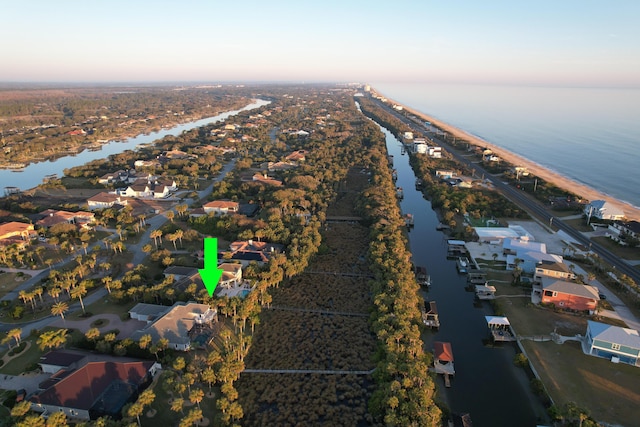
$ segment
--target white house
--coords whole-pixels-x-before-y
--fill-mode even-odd
[[[624,212],[619,208],[604,200],[596,200],[591,202],[585,206],[584,211],[585,215],[590,219],[595,218],[603,220],[622,220],[625,216]]]
[[[242,264],[228,263],[223,263],[218,266],[218,268],[223,270],[223,273],[219,283],[223,287],[230,288],[239,284],[242,282]]]

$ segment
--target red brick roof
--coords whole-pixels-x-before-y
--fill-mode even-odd
[[[118,380],[138,386],[143,382],[154,362],[150,361],[140,361],[138,362],[92,362],[88,363],[38,395],[34,395],[30,400],[35,403],[86,410],[90,409],[99,397],[108,387],[111,383]]]

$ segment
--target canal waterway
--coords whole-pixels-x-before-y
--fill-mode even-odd
[[[127,138],[123,141],[113,141],[102,145],[100,149],[94,151],[86,150],[74,155],[69,155],[53,160],[32,163],[19,171],[4,169],[0,170],[0,187],[4,188],[8,186],[17,187],[21,190],[31,189],[41,184],[46,176],[56,174],[59,178],[65,174],[63,170],[82,165],[94,160],[106,158],[111,155],[134,149],[144,144],[149,144],[168,135],[178,135],[185,131],[224,120],[243,111],[254,109],[268,104],[271,102],[259,99],[239,110],[234,110],[222,113],[215,116],[182,124],[171,128]]]
[[[516,348],[514,344],[504,344],[493,347],[487,346],[488,332],[485,316],[493,313],[488,301],[474,307],[474,294],[465,290],[467,277],[457,273],[455,261],[447,259],[446,235],[436,230],[439,220],[429,201],[424,198],[421,192],[415,189],[415,175],[409,163],[409,154],[402,154],[402,145],[388,130],[381,128],[385,135],[388,153],[393,156],[393,162],[398,176],[396,185],[403,188],[404,198],[400,203],[403,213],[412,213],[416,224],[409,234],[410,246],[414,263],[426,267],[431,277],[432,285],[428,292],[420,291],[425,299],[436,301],[441,325],[440,330],[426,333],[425,344],[427,351],[432,351],[434,341],[450,342],[454,356],[455,376],[451,381],[451,387],[446,389],[441,375],[436,380],[443,400],[447,402],[452,413],[459,414],[469,413],[474,425],[495,427],[506,426],[534,426],[546,420],[545,410],[529,388],[529,380],[524,370],[513,365]]]

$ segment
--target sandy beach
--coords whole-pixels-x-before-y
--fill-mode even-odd
[[[404,109],[410,113],[415,115],[452,134],[459,138],[463,139],[474,145],[491,149],[496,155],[505,161],[515,166],[519,166],[526,167],[530,173],[561,188],[565,189],[590,201],[597,200],[605,200],[623,211],[629,220],[640,220],[640,209],[628,203],[624,202],[564,176],[559,173],[550,170],[538,164],[466,132],[442,121],[407,107],[402,104],[393,101],[394,104],[403,105]]]

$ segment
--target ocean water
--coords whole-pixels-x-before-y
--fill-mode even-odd
[[[567,88],[404,83],[370,83],[375,90],[388,98],[448,123],[478,137],[615,198],[640,207],[640,89]]]

